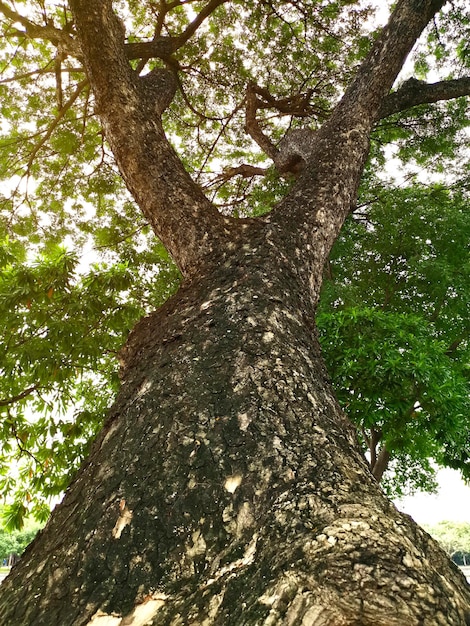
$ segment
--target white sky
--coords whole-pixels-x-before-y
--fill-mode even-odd
[[[418,493],[413,496],[409,496],[394,502],[398,509],[410,515],[418,524],[435,524],[440,521],[457,521],[470,523],[470,487],[462,481],[459,472],[449,469],[442,469],[438,473],[439,490],[437,494],[430,494]]]

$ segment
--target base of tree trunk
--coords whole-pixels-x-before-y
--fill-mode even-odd
[[[247,256],[181,288],[159,311],[140,322],[131,335],[123,355],[125,366],[122,388],[106,424],[91,453],[47,525],[0,588],[0,626],[92,626],[159,625],[462,626],[469,623],[470,588],[459,570],[425,532],[387,502],[362,455],[353,429],[335,401],[319,351],[312,320],[314,315],[293,275],[279,258],[261,262]]]

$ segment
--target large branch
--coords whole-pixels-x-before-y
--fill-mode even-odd
[[[113,11],[111,0],[70,0],[87,71],[105,133],[123,177],[145,216],[184,274],[188,275],[198,270],[203,262],[214,255],[217,249],[223,249],[215,243],[223,234],[224,223],[229,221],[222,217],[192,180],[166,138],[161,123],[160,115],[174,93],[175,83],[169,70],[159,70],[150,76],[138,77],[129,64],[124,41],[124,27]]]
[[[383,101],[388,94],[408,55],[424,29],[435,14],[448,0],[399,0],[387,24],[382,31],[365,60],[361,65],[354,79],[346,91],[341,101],[335,110],[330,122],[336,123],[345,116],[349,123],[354,117],[361,126],[366,126],[369,132],[376,119]]]
[[[227,2],[229,0],[210,0],[202,9],[181,35],[176,38],[176,46],[178,49],[184,45],[194,34],[204,21],[221,5]]]
[[[251,105],[247,106],[247,113],[246,130],[263,150],[265,144],[272,152],[266,152],[273,160],[278,170],[282,173],[287,172],[291,175],[298,175],[308,161],[315,145],[315,131],[306,128],[289,131],[276,148],[262,131],[256,119],[256,110],[265,106],[257,99],[253,100],[253,95]],[[462,78],[445,80],[434,83],[428,83],[412,78],[403,83],[399,89],[385,97],[378,113],[378,119],[382,119],[392,115],[422,104],[431,104],[442,101],[446,101],[470,95],[470,77],[460,77]],[[286,98],[282,102],[292,100]]]
[[[379,111],[394,82],[415,42],[434,15],[444,4],[446,0],[399,0],[388,22],[375,42],[352,82],[330,117],[314,135],[305,132],[303,155],[300,137],[295,137],[298,153],[305,161],[305,167],[288,195],[271,213],[271,223],[279,234],[279,246],[289,236],[288,248],[302,259],[302,270],[309,281],[313,293],[318,293],[320,280],[315,280],[317,264],[325,261],[345,219],[355,205],[359,183],[369,149],[370,133],[379,116]],[[288,232],[285,227],[286,222],[291,225]],[[300,249],[309,252],[300,254]]]
[[[245,130],[259,146],[263,152],[275,162],[279,153],[278,149],[263,131],[257,117],[257,112],[261,104],[257,96],[257,86],[253,83],[249,83],[247,87],[246,94],[245,125]]]
[[[76,41],[69,32],[55,27],[52,22],[42,25],[36,24],[26,17],[14,10],[5,3],[0,1],[0,12],[14,24],[21,24],[24,30],[12,29],[9,34],[17,37],[29,39],[39,39],[49,41],[54,45],[60,48],[70,56],[80,59],[81,55],[79,46]]]
[[[434,103],[470,95],[470,77],[460,77],[462,78],[436,82],[431,84],[412,78],[408,80],[396,91],[388,95],[384,100],[379,110],[378,118],[382,119],[391,115],[408,109],[417,105]]]
[[[130,42],[125,44],[125,52],[126,56],[129,60],[142,59],[159,58],[166,61],[177,49],[177,39],[172,37],[160,36],[151,41],[135,42]]]
[[[210,0],[195,18],[181,34],[173,36],[157,36],[152,41],[132,42],[125,43],[125,54],[129,60],[157,58],[166,60],[192,37],[201,25],[215,10],[219,6],[223,4],[229,0]],[[81,60],[82,56],[79,44],[71,32],[56,27],[51,21],[44,25],[35,23],[0,0],[0,12],[14,24],[20,24],[24,29],[11,28],[10,34],[19,38],[34,39],[49,41],[55,46],[60,47],[67,55]],[[180,2],[175,2],[166,7],[168,12],[174,8],[180,6]]]
[[[52,22],[45,25],[37,24],[0,1],[0,12],[13,23],[21,24],[24,29],[13,28],[9,30],[9,35],[23,39],[36,39],[44,41],[49,41],[55,46],[59,47],[70,56],[82,60],[82,55],[79,44],[69,31],[55,27]],[[178,37],[160,36],[151,41],[125,43],[125,53],[129,60],[144,58],[155,58],[166,59],[178,49]]]

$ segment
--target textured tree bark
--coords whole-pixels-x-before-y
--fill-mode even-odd
[[[185,286],[167,304],[136,327],[126,347],[123,386],[108,421],[91,454],[47,526],[2,586],[0,625],[85,624],[264,624],[463,625],[470,595],[464,578],[431,539],[385,499],[357,447],[353,430],[334,399],[318,349],[313,322],[313,307],[291,263],[280,255],[269,239],[269,228],[261,223],[249,233],[230,259]]]
[[[126,181],[156,231],[174,255],[186,278],[178,293],[160,309],[137,325],[123,350],[122,388],[94,448],[45,528],[3,584],[0,595],[0,626],[168,625],[461,626],[470,623],[470,590],[463,576],[429,536],[387,501],[363,458],[354,431],[335,401],[319,350],[314,322],[324,260],[353,202],[368,146],[368,133],[413,41],[442,2],[400,0],[394,17],[353,85],[339,108],[318,134],[307,165],[286,200],[265,219],[234,221],[219,215],[185,172],[165,138],[158,113],[151,107],[142,81],[129,70],[121,29],[112,13],[110,0],[73,0],[73,7],[89,74],[110,144]]]

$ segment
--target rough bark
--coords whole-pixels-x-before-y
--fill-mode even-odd
[[[463,625],[470,592],[462,575],[430,538],[384,498],[356,445],[354,432],[336,404],[320,357],[313,327],[313,311],[291,262],[277,253],[262,224],[228,261],[185,286],[161,310],[142,321],[132,333],[123,356],[126,363],[122,390],[95,448],[44,531],[10,575],[1,594],[0,624],[31,625],[140,624],[144,614],[151,624],[264,624]]]
[[[234,221],[219,215],[188,176],[164,136],[160,115],[168,91],[166,82],[153,81],[151,89],[128,66],[121,25],[114,16],[109,0],[72,0],[74,13],[90,80],[109,141],[126,182],[156,231],[173,255],[186,277],[181,289],[162,308],[137,324],[123,351],[123,386],[94,448],[44,529],[1,587],[0,626],[87,625],[184,625],[439,626],[460,626],[470,623],[470,590],[463,576],[429,536],[387,501],[362,456],[353,429],[336,403],[319,351],[314,319],[324,261],[354,199],[368,148],[368,137],[383,101],[416,37],[443,2],[403,0],[337,110],[317,134],[307,164],[288,197],[266,219]]]
[[[470,77],[465,76],[457,79],[441,81],[434,83],[427,83],[413,78],[409,79],[396,91],[388,95],[384,100],[379,112],[379,117],[383,118],[421,104],[428,104],[458,98],[463,96],[467,96],[470,92]]]

